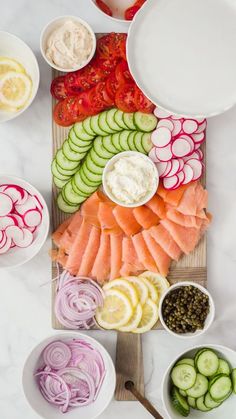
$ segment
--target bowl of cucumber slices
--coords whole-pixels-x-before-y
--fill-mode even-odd
[[[162,400],[166,411],[169,418],[176,419],[187,416],[193,419],[202,418],[206,412],[208,418],[217,419],[222,419],[222,417],[229,419],[233,418],[236,407],[236,352],[231,349],[220,345],[209,344],[205,346],[197,346],[186,351],[179,355],[169,366],[165,373],[162,383]]]

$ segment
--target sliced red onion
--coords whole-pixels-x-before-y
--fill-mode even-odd
[[[43,354],[44,362],[53,369],[59,369],[64,368],[68,365],[72,355],[70,348],[67,345],[60,341],[55,341],[47,346],[44,350]]]

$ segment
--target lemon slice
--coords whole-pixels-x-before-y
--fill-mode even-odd
[[[0,57],[0,75],[2,75],[8,72],[12,72],[13,71],[21,73],[25,73],[24,67],[19,63],[15,60],[11,58],[5,57]]]
[[[31,80],[27,75],[23,73],[19,73],[11,71],[3,75],[0,79],[0,102],[5,105],[12,107],[19,108],[23,107],[26,103],[30,96],[32,88],[32,84]]]
[[[105,291],[110,289],[115,288],[123,292],[129,299],[133,307],[135,307],[138,303],[138,293],[135,287],[129,282],[122,278],[118,278],[120,279],[116,279],[109,282],[104,285],[103,288]]]
[[[121,327],[127,324],[133,314],[133,309],[130,301],[128,297],[124,293],[119,290],[114,288],[115,289],[110,289],[105,292],[104,304],[102,308],[97,309],[96,315],[96,319],[98,323],[102,328],[107,329],[116,329]]]
[[[142,306],[147,301],[149,293],[147,285],[141,280],[140,281],[139,277],[131,276],[129,277],[124,277],[125,280],[132,283],[135,287],[137,291],[139,300]]]
[[[157,302],[159,299],[158,292],[156,288],[150,280],[143,276],[139,276],[138,278],[147,286],[148,290],[148,294],[149,298],[150,298],[155,302]]]
[[[141,320],[137,328],[133,330],[133,333],[144,333],[152,329],[152,328],[156,323],[158,319],[158,307],[156,303],[149,298],[145,304],[142,308],[143,312]]]
[[[136,307],[134,312],[128,323],[124,326],[121,327],[117,330],[124,332],[131,332],[137,328],[142,318],[142,314],[143,312],[141,304],[139,303]]]
[[[166,278],[157,273],[154,273],[150,271],[146,271],[139,276],[144,277],[147,279],[154,285],[158,292],[159,299],[160,299],[162,295],[170,286],[170,285]]]

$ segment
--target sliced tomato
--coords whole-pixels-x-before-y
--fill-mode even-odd
[[[72,125],[75,121],[75,119],[70,113],[65,105],[65,100],[61,100],[56,104],[54,108],[53,115],[54,120],[58,125],[66,127]]]
[[[99,57],[103,59],[108,60],[118,59],[122,57],[125,59],[126,58],[125,51],[127,36],[127,34],[121,33],[110,33],[98,39],[97,44],[97,52]]]
[[[130,21],[133,20],[133,19],[136,14],[140,9],[140,6],[136,5],[135,5],[125,10],[125,19]]]
[[[102,75],[106,77],[115,69],[118,60],[114,58],[115,59],[107,59],[97,58],[97,65],[100,70],[104,74]],[[103,78],[104,80],[104,77]]]
[[[97,90],[96,92],[96,87],[94,87],[89,90],[88,95],[90,106],[91,111],[93,114],[97,114],[104,110],[106,108],[106,104],[104,100],[103,95],[98,94]]]
[[[113,16],[112,9],[111,11],[110,7],[101,0],[96,0],[96,3],[99,8],[106,14],[110,16]]]
[[[106,83],[106,89],[109,96],[113,99],[115,98],[115,95],[117,90],[119,86],[119,84],[116,78],[115,72],[114,72],[107,78]]]
[[[144,113],[151,113],[153,112],[155,107],[152,102],[148,99],[140,89],[136,86],[135,89],[135,97],[134,97],[136,108],[140,111]]]
[[[134,97],[135,99],[135,84],[133,83],[128,83],[120,86],[116,92],[115,101],[117,108],[123,111],[124,112],[134,112],[138,109],[136,107]]]
[[[69,95],[75,95],[81,93],[82,89],[77,72],[66,73],[64,83],[65,83],[65,87]]]
[[[115,71],[116,78],[119,83],[119,84],[133,82],[133,79],[128,66],[127,62],[124,60],[123,60],[117,64]]]
[[[68,95],[67,88],[66,90],[65,83],[65,77],[63,76],[58,76],[52,81],[50,90],[51,94],[55,99],[60,100],[66,98]]]

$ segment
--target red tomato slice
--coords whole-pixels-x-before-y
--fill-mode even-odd
[[[114,72],[107,78],[106,83],[106,89],[109,96],[113,99],[115,98],[115,95],[117,90],[119,86],[119,84],[117,80]]]
[[[110,7],[101,0],[96,0],[96,3],[99,8],[105,13],[110,16],[113,16],[112,9],[111,11]]]
[[[131,7],[127,9],[126,8],[125,15],[125,19],[130,21],[133,20],[133,19],[135,15],[140,9],[140,7],[136,5],[135,5]]]
[[[66,90],[65,83],[65,77],[63,76],[58,76],[52,81],[50,90],[51,94],[55,99],[60,100],[66,98],[68,95],[67,88]]]
[[[99,58],[106,59],[104,60],[109,60],[118,59],[122,57],[125,59],[126,58],[125,51],[127,36],[127,34],[121,33],[110,33],[98,39],[97,44],[97,51]]]
[[[121,85],[117,91],[116,93],[115,100],[116,105],[118,109],[122,110],[124,112],[134,112],[138,109],[136,107],[134,98],[135,94],[135,84],[133,83],[126,83],[128,84]]]
[[[64,81],[66,89],[69,95],[75,95],[81,93],[82,89],[80,82],[79,84],[79,79],[77,75],[77,72],[70,72],[72,73],[68,73],[65,75],[65,79]]]
[[[140,89],[136,86],[135,89],[135,95],[134,97],[136,108],[140,111],[144,113],[151,113],[153,112],[155,107],[152,102],[148,99]]]
[[[133,79],[129,70],[129,68],[127,62],[124,60],[123,60],[117,64],[115,72],[116,78],[119,83],[119,84],[133,82]]]
[[[65,106],[64,100],[62,100],[58,102],[54,108],[53,114],[54,120],[58,125],[66,127],[72,125],[75,121],[75,120],[68,111]]]
[[[106,107],[106,103],[105,105],[104,99],[102,95],[98,94],[95,87],[92,87],[88,93],[88,97],[90,105],[91,112],[94,114],[97,114],[104,110]]]

